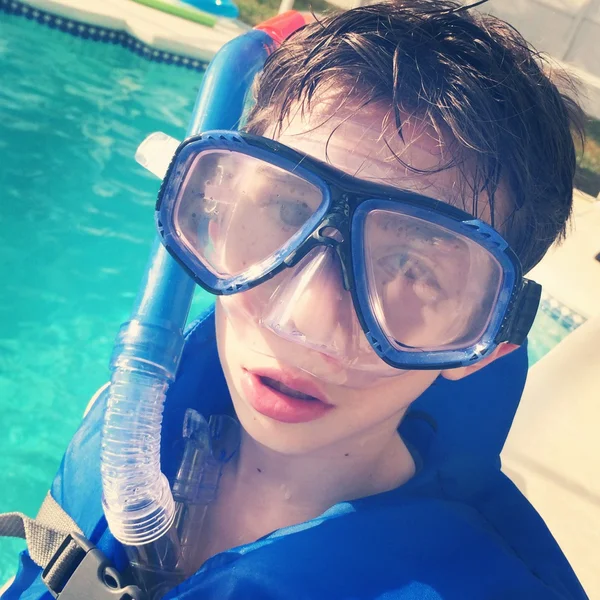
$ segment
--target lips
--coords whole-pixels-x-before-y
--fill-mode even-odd
[[[243,369],[242,386],[245,397],[249,403],[257,412],[275,420],[286,423],[297,423],[308,422],[319,418],[333,408],[323,391],[311,382],[280,370],[272,370],[250,371]]]
[[[260,377],[262,383],[267,386],[286,395],[290,396],[297,399],[306,400],[314,400],[319,401],[319,399],[311,395],[300,392],[300,391],[287,386],[281,382],[276,380],[269,377]]]

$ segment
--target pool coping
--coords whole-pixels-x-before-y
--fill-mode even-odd
[[[539,311],[545,313],[570,333],[587,321],[588,319],[577,311],[572,309],[547,292],[543,291],[539,307]]]
[[[77,37],[105,43],[117,44],[148,60],[181,66],[196,70],[204,70],[207,64],[222,46],[248,29],[247,25],[228,19],[218,18],[214,28],[189,21],[173,15],[167,14],[128,0],[0,0],[0,12],[20,16]]]

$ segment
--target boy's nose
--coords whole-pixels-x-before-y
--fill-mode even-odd
[[[311,252],[283,278],[274,294],[270,297],[262,323],[278,335],[292,341],[300,342],[328,355],[341,358],[346,357],[352,343],[353,334],[360,329],[354,310],[350,293],[344,289],[341,263],[337,255],[330,247],[320,247]]]

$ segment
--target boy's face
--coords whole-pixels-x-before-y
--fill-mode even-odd
[[[407,407],[433,383],[441,371],[392,371],[381,377],[372,376],[358,386],[344,372],[345,366],[327,354],[278,334],[277,327],[266,328],[252,319],[240,317],[245,303],[268,304],[281,281],[288,285],[289,273],[284,272],[251,291],[219,300],[217,304],[217,336],[221,360],[238,417],[245,430],[260,443],[279,452],[301,454],[327,448],[343,450],[377,439],[395,430]],[[464,198],[464,190],[469,188],[457,167],[433,172],[451,160],[446,146],[432,129],[413,117],[404,120],[403,137],[383,135],[385,110],[374,106],[356,110],[332,110],[334,100],[322,102],[320,111],[303,117],[297,112],[277,138],[281,143],[331,164],[341,170],[359,178],[416,192],[469,210],[473,198]],[[349,293],[343,289],[339,265],[328,257],[318,275],[303,276],[312,283],[304,287],[280,315],[293,321],[294,328],[302,333],[303,338],[341,349],[351,339],[354,346],[363,349],[378,361],[360,328]],[[502,344],[487,358],[476,365],[442,373],[447,377],[459,379],[510,349]],[[414,329],[422,339],[442,329],[446,324],[434,316]],[[479,197],[478,217],[489,222],[490,218],[486,197]],[[239,238],[240,261],[249,252],[248,241]],[[497,205],[508,206],[500,191]],[[248,214],[248,227],[252,228],[253,215]],[[260,185],[259,177],[254,173],[249,175]],[[262,237],[265,244],[270,234],[266,232]],[[406,330],[410,323],[399,323]],[[291,396],[287,387],[296,391]],[[320,399],[307,399],[306,394]]]

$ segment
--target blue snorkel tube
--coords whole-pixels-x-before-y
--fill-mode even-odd
[[[160,467],[160,445],[163,407],[168,387],[175,379],[183,347],[183,332],[191,305],[195,284],[168,253],[157,238],[153,247],[146,274],[129,320],[120,327],[110,364],[112,374],[103,429],[101,460],[104,511],[111,533],[126,547],[138,580],[153,597],[158,597],[157,584],[160,579],[166,580],[160,588],[163,593],[187,575],[180,570],[181,549],[174,526],[176,506],[170,486]],[[231,41],[220,50],[206,71],[187,133],[188,137],[210,129],[238,129],[252,82],[268,56],[285,37],[306,23],[301,13],[291,12],[279,16]]]

